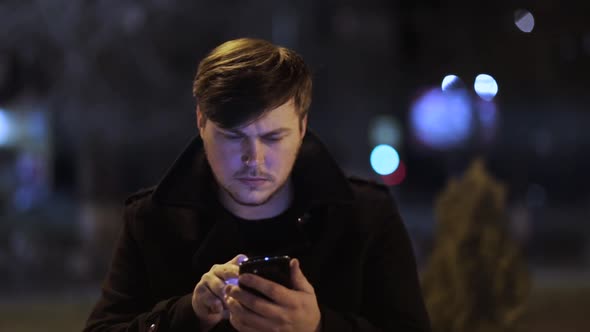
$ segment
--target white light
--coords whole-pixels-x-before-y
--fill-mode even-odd
[[[455,88],[463,87],[461,86],[463,85],[461,80],[458,76],[454,75],[451,74],[444,77],[443,82],[442,80],[441,87],[442,91],[446,91]]]
[[[392,173],[398,168],[400,161],[399,155],[397,151],[392,147],[386,144],[382,144],[375,147],[371,153],[370,157],[370,161],[371,165],[375,172],[381,175],[387,175]]]
[[[529,11],[525,10],[517,10],[514,15],[515,23],[519,30],[526,33],[531,33],[534,28],[535,22],[534,17]]]
[[[10,129],[10,121],[5,111],[1,109],[0,110],[0,145],[8,143],[10,139],[11,134]]]
[[[490,101],[495,97],[498,92],[498,85],[494,78],[487,74],[480,74],[475,78],[474,88],[476,92],[481,98],[485,100]]]

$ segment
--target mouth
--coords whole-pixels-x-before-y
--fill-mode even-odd
[[[247,185],[252,187],[256,187],[261,186],[268,182],[269,182],[269,180],[265,178],[238,178],[239,181]]]

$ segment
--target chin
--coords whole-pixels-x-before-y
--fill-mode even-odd
[[[232,198],[238,203],[242,205],[251,206],[258,206],[263,205],[269,201],[270,199],[270,194],[264,193],[265,194],[260,194],[254,195],[250,194],[242,195],[238,194],[236,195],[232,195]]]

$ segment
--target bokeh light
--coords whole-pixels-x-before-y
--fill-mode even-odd
[[[399,155],[397,151],[392,147],[386,144],[382,144],[375,147],[371,153],[370,157],[370,161],[371,165],[375,172],[381,175],[387,175],[395,172],[399,165],[400,161]]]
[[[0,145],[8,143],[8,142],[10,138],[10,121],[7,114],[5,110],[1,109],[0,110]]]
[[[481,98],[485,100],[490,101],[497,95],[498,91],[498,85],[495,79],[491,75],[485,74],[480,74],[475,78],[474,88],[476,92]]]
[[[532,29],[533,31],[535,25],[535,21],[534,17],[531,12],[521,9],[520,10],[516,10],[514,14],[514,21],[517,28],[523,32],[528,33],[532,32]]]
[[[458,89],[462,89],[464,88],[464,84],[462,80],[458,76],[451,74],[444,77],[441,84],[441,90],[444,91],[449,91]]]
[[[388,115],[379,115],[372,119],[369,125],[369,140],[372,145],[387,144],[391,146],[400,146],[402,139],[402,130],[398,120],[392,116]]]
[[[407,172],[406,167],[404,162],[400,160],[398,168],[392,173],[387,175],[382,175],[382,180],[384,184],[391,186],[399,185],[400,184],[405,180]]]
[[[486,101],[482,99],[478,99],[475,103],[475,111],[477,112],[480,128],[480,135],[483,140],[487,143],[491,142],[495,135],[498,123],[498,111],[497,106],[494,101]]]
[[[417,99],[417,101],[412,105],[410,117],[410,124],[415,136],[422,143],[432,148],[439,149],[445,149],[457,146],[469,138],[472,130],[472,121],[471,102],[468,94],[462,91],[451,91],[443,92],[439,89],[432,89]]]

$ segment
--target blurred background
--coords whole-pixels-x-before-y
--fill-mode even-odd
[[[436,238],[435,200],[451,178],[460,177],[475,158],[481,157],[489,174],[506,188],[505,209],[510,237],[519,249],[532,283],[519,331],[582,331],[590,325],[590,174],[590,1],[573,1],[363,0],[238,1],[122,0],[65,1],[7,0],[0,1],[0,331],[79,331],[99,293],[121,222],[123,199],[137,189],[155,185],[196,131],[191,85],[199,60],[218,44],[237,37],[259,37],[296,50],[306,59],[314,74],[314,95],[309,122],[347,173],[370,178],[390,186],[411,234],[421,272],[428,266]]]

